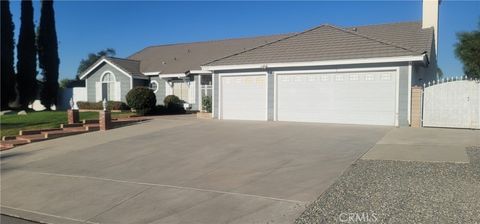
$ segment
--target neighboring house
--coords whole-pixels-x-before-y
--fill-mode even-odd
[[[274,36],[158,46],[147,48],[125,59],[104,58],[83,75],[81,79],[86,79],[88,88],[88,101],[97,101],[109,95],[113,88],[116,95],[112,98],[123,100],[125,93],[134,85],[150,85],[157,95],[157,101],[161,103],[165,95],[173,94],[192,104],[192,109],[200,109],[201,96],[211,94],[213,99],[213,117],[219,119],[287,121],[406,126],[410,125],[411,87],[436,79],[436,32],[438,25],[438,0],[425,0],[423,10],[423,21],[341,28],[331,25],[323,25],[300,33]],[[109,71],[131,80],[129,85],[116,78],[111,85],[101,79]],[[128,67],[114,61],[128,62],[137,65]],[[139,81],[135,82],[135,76]]]

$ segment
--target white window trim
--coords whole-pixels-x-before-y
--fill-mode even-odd
[[[207,70],[191,70],[186,73],[188,74],[200,74],[198,75],[203,74],[212,74],[212,72]]]
[[[157,88],[152,92],[157,93],[159,89],[159,85],[158,81],[154,80],[152,80],[151,79],[150,84],[153,83],[155,83],[157,87]]]
[[[108,70],[107,70],[105,71],[104,71],[100,77],[100,82],[104,83],[108,83],[104,81],[103,80],[104,76],[109,73],[113,76],[114,81],[109,81],[112,82],[116,82],[117,80],[115,75],[112,71]]]
[[[172,74],[163,74],[157,76],[160,78],[179,78],[188,76],[184,73],[176,73]]]
[[[149,76],[153,76],[160,75],[161,71],[158,71],[154,72],[147,72],[143,73],[144,75]]]
[[[133,78],[132,75],[131,75],[123,69],[117,66],[108,60],[104,58],[105,59],[103,59],[99,61],[87,71],[82,74],[79,78],[81,80],[82,80],[96,68],[104,62],[110,65],[124,74],[132,79]],[[137,77],[135,78],[142,79],[148,79],[148,77]]]
[[[107,71],[104,71],[100,77],[100,78],[99,82],[103,84],[104,83],[114,83],[115,87],[118,81],[117,81],[115,73],[109,70],[105,70]],[[113,76],[113,81],[103,81],[103,79],[106,74],[111,74],[112,78]],[[121,84],[119,84],[120,89],[114,91],[118,91],[120,94],[120,96],[116,96],[115,94],[115,98],[114,100],[120,98],[121,100]],[[102,99],[105,99],[102,93]],[[103,87],[104,86],[100,87],[103,88]],[[101,92],[103,93],[103,91]],[[118,93],[114,93],[116,94]]]
[[[266,93],[265,102],[266,110],[265,117],[265,121],[268,121],[268,72],[245,72],[241,73],[220,73],[218,74],[219,78],[219,85],[219,96],[218,105],[219,103],[218,110],[218,119],[223,119],[222,109],[222,103],[223,97],[221,93],[222,93],[222,77],[227,76],[252,76],[265,75],[266,80],[265,81],[265,89]],[[214,88],[214,86],[212,86],[212,91]],[[212,77],[212,82],[213,80],[213,75]]]
[[[396,77],[395,102],[395,106],[394,125],[398,127],[399,125],[398,116],[399,118],[399,85],[400,67],[377,67],[375,68],[363,68],[341,69],[334,69],[312,70],[308,70],[286,71],[277,71],[273,72],[274,78],[274,103],[273,107],[274,111],[274,121],[278,121],[278,113],[277,109],[278,101],[277,97],[278,85],[278,75],[287,74],[312,74],[312,73],[316,74],[320,73],[349,72],[354,72],[377,71],[396,71]],[[268,106],[267,108],[267,114],[268,112]]]

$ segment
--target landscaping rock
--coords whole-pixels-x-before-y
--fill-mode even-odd
[[[306,209],[301,216],[297,218],[295,224],[326,223],[457,223],[478,223],[480,219],[480,169],[480,147],[468,147],[467,152],[471,163],[423,162],[389,161],[383,160],[359,160],[348,169],[331,187]],[[349,220],[350,215],[354,220]]]
[[[18,112],[17,115],[27,115],[27,112],[24,110],[22,110]]]
[[[0,116],[8,114],[11,114],[13,112],[10,110],[5,110],[0,112]]]
[[[36,100],[32,103],[31,107],[32,106],[31,108],[36,111],[42,111],[46,109],[43,105],[42,105],[40,100]]]

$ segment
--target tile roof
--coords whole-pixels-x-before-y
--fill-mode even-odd
[[[126,72],[133,76],[134,77],[145,77],[140,70],[140,61],[136,60],[126,59],[122,58],[110,57],[103,57],[107,60],[111,62],[117,66],[121,68]]]
[[[422,29],[422,25],[421,21],[419,22],[408,22],[385,24],[363,26],[351,27],[346,29],[352,30],[356,29],[356,32],[369,36],[388,41],[392,43],[422,52],[432,53],[431,50],[434,39],[433,28]]]
[[[154,46],[148,47],[128,57],[128,59],[141,61],[140,67],[140,71],[144,73],[149,72],[156,72],[161,71],[161,74],[183,73],[192,70],[199,70],[200,66],[210,61],[259,46],[274,41],[284,38],[293,34],[283,34],[281,35],[275,35],[255,37],[231,39],[212,41],[164,45]]]
[[[318,61],[348,59],[390,57],[420,55],[429,51],[432,45],[433,29],[422,29],[421,24],[414,22],[402,23],[366,26],[351,28],[340,28],[330,25],[322,25],[314,28],[261,46],[206,63],[207,66],[271,63],[296,62]]]

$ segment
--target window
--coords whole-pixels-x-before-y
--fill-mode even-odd
[[[106,72],[106,74],[105,72],[102,78],[102,82],[114,82],[115,80],[115,79],[114,75],[110,72]]]
[[[177,96],[178,97],[182,100],[187,102],[189,101],[188,94],[189,87],[187,83],[186,84],[183,80],[173,81],[173,95]]]
[[[157,81],[156,80],[152,80],[149,85],[149,88],[155,93],[158,91],[159,87],[159,85]]]
[[[102,100],[105,99],[109,101],[115,101],[116,99],[115,92],[115,87],[116,79],[113,73],[109,71],[105,72],[104,72],[101,78],[102,86]]]

